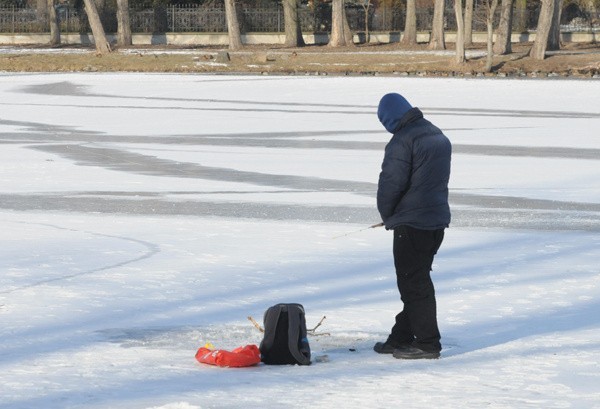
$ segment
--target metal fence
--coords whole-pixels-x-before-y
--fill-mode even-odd
[[[131,30],[138,33],[191,32],[227,32],[225,13],[224,8],[177,4],[179,5],[139,6],[130,10]],[[361,32],[366,30],[365,22],[368,21],[369,30],[387,32],[402,31],[404,27],[405,11],[402,7],[391,7],[369,8],[367,15],[362,7],[346,7],[349,25],[354,32]],[[33,8],[10,6],[12,7],[0,7],[0,33],[43,33],[49,31],[48,16],[37,12]],[[238,9],[238,18],[242,32],[284,32],[284,18],[282,6],[266,8],[247,7]],[[331,28],[331,10],[329,5],[321,5],[312,9],[307,7],[299,10],[299,16],[303,32],[329,32]],[[84,10],[66,5],[56,7],[61,31],[86,33],[90,31]],[[570,10],[567,22],[563,13],[563,31],[600,31],[600,16],[598,12]],[[515,9],[514,24],[515,31],[535,30],[539,9]],[[417,30],[428,31],[432,27],[433,8],[419,8],[417,12]],[[101,18],[106,32],[116,32],[117,28],[116,13],[113,9],[100,10]],[[473,30],[484,31],[487,9],[483,6],[476,6],[474,13]],[[448,7],[445,14],[445,29],[451,31],[456,29],[454,10]],[[498,10],[496,19],[500,19]]]

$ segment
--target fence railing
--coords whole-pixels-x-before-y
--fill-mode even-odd
[[[131,32],[142,33],[187,32],[227,32],[225,13],[223,8],[181,4],[138,7],[130,10]],[[362,32],[366,30],[365,22],[368,21],[368,30],[389,32],[402,31],[404,27],[405,13],[404,8],[394,7],[370,8],[367,14],[361,7],[348,7],[346,11],[350,28],[355,32]],[[11,6],[12,7],[0,7],[0,33],[42,33],[49,32],[48,16],[31,8]],[[266,8],[249,7],[238,10],[241,32],[284,32],[284,18],[282,6]],[[307,7],[299,10],[299,17],[303,32],[329,32],[331,28],[331,10],[329,6],[323,5],[312,9]],[[56,8],[61,31],[85,33],[90,31],[84,10],[61,4]],[[596,12],[570,10],[568,22],[563,16],[563,31],[600,31],[600,13]],[[535,30],[539,9],[514,9],[514,31],[526,31]],[[433,8],[418,8],[417,13],[417,30],[426,32],[432,28]],[[100,13],[105,31],[109,33],[117,31],[116,10],[102,9]],[[485,31],[486,8],[479,6],[474,11],[473,31]],[[445,15],[445,30],[456,30],[456,25],[453,8],[447,8]],[[496,16],[497,22],[500,13],[499,9]]]

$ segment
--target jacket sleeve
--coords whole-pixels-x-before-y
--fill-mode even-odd
[[[400,139],[393,138],[388,144],[385,149],[385,154],[379,178],[377,196],[377,206],[383,222],[389,227],[386,222],[394,213],[396,208],[409,187],[410,183],[412,163],[412,149],[410,145]]]

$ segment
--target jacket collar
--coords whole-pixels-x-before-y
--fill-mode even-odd
[[[402,118],[399,122],[398,125],[394,131],[394,133],[397,132],[404,127],[409,124],[419,119],[423,118],[423,114],[421,110],[418,108],[414,107],[409,110]]]

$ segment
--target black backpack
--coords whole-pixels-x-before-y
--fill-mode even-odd
[[[261,359],[265,364],[276,365],[294,364],[307,365],[311,363],[310,358],[311,354],[307,337],[307,333],[304,307],[299,304],[277,304],[267,309],[264,315],[264,337],[260,345]]]

